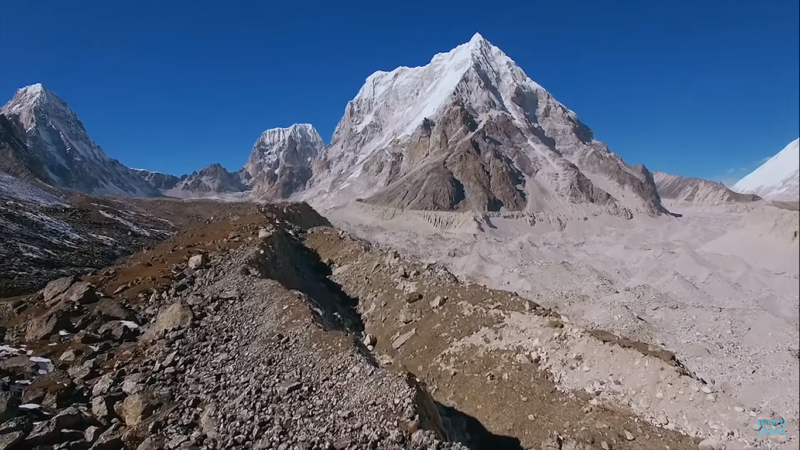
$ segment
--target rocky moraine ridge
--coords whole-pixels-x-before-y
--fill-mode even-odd
[[[312,267],[283,267],[280,274],[270,272],[281,263],[268,249],[272,233],[301,234],[309,225],[327,225],[325,220],[302,207],[277,208],[265,212],[273,218],[258,225],[245,218],[234,220],[226,236],[219,239],[199,231],[193,244],[175,236],[146,257],[81,277],[65,277],[53,281],[37,294],[2,303],[4,344],[0,349],[0,447],[4,449],[340,449],[463,449],[458,443],[445,444],[441,421],[427,393],[407,381],[406,376],[377,367],[361,340],[353,313],[321,284],[317,304],[289,286],[294,278],[308,276]],[[165,260],[178,254],[182,262],[168,265]],[[213,251],[221,242],[230,246],[224,251]]]

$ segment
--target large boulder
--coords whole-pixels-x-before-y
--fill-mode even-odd
[[[44,301],[49,304],[53,302],[56,298],[67,290],[77,279],[75,276],[67,276],[49,282],[42,291]]]
[[[181,302],[177,301],[159,313],[155,321],[142,336],[143,341],[149,341],[155,339],[163,333],[173,330],[184,328],[189,326],[194,316],[190,308]]]
[[[69,303],[87,304],[96,302],[98,298],[95,288],[93,285],[87,282],[76,282],[69,287],[61,296],[63,300]]]
[[[48,311],[40,315],[35,317],[28,322],[26,329],[25,340],[31,342],[47,338],[62,329],[71,329],[72,325],[69,319],[69,307],[63,302]]]

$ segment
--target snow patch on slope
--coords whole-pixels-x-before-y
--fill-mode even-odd
[[[59,198],[43,190],[0,171],[0,199],[29,201],[44,206],[60,206],[64,207],[69,206]]]
[[[753,193],[769,200],[779,200],[796,201],[800,199],[800,139],[795,139],[782,150],[754,171],[740,180],[733,186],[733,190],[744,193]]]

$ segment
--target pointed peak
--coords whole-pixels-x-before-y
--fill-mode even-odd
[[[486,40],[480,33],[476,32],[472,37],[469,42],[475,44],[480,43],[487,42]]]
[[[14,97],[38,98],[44,96],[48,94],[52,94],[42,83],[36,83],[31,85],[25,86],[17,90]]]
[[[39,107],[46,105],[54,106],[63,109],[69,110],[68,106],[64,100],[40,83],[36,83],[18,89],[12,99],[8,102],[4,108],[7,112],[14,113],[18,113],[23,110],[30,108]]]

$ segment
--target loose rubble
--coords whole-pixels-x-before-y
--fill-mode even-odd
[[[171,284],[131,300],[106,295],[109,289],[75,277],[56,279],[27,301],[25,320],[9,324],[0,353],[0,448],[5,449],[281,449],[465,449],[457,443],[446,443],[440,419],[431,421],[431,411],[420,411],[420,400],[429,396],[420,383],[409,382],[407,375],[380,368],[360,344],[375,345],[374,337],[365,338],[343,323],[333,328],[323,324],[321,313],[309,297],[274,280],[250,274],[259,272],[252,264],[264,250],[255,244],[234,250],[194,256],[170,268]],[[302,231],[274,216],[271,222],[289,233]],[[257,228],[251,236],[269,239]],[[328,324],[336,322],[335,316],[328,316]]]

